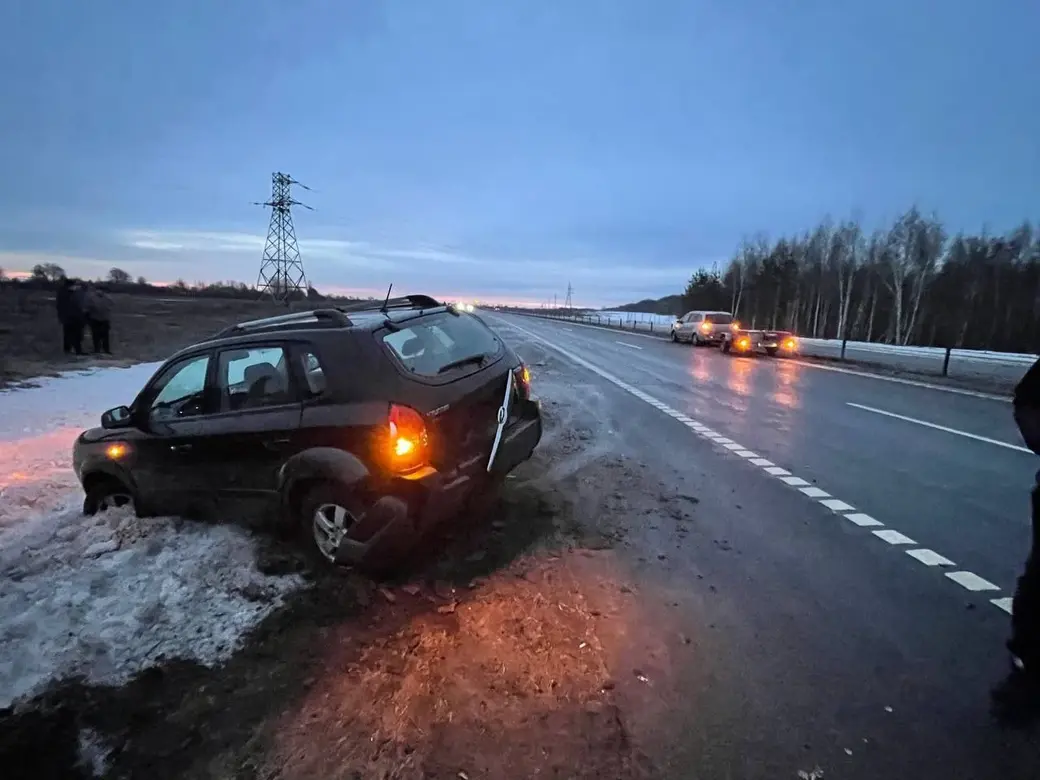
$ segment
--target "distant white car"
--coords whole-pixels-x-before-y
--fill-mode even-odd
[[[707,345],[717,346],[723,343],[735,327],[739,328],[731,313],[719,311],[691,311],[681,317],[672,324],[670,336],[673,342],[687,342],[696,346]]]

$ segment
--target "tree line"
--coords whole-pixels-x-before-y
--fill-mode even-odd
[[[253,299],[258,296],[257,289],[239,281],[224,281],[209,283],[201,281],[189,283],[181,278],[171,284],[160,285],[149,283],[143,275],[135,278],[123,269],[112,267],[104,278],[95,279],[96,283],[105,285],[110,291],[128,294],[175,297],[226,298]],[[43,263],[33,267],[27,279],[8,279],[0,267],[0,282],[27,288],[52,288],[68,276],[60,265],[53,263]],[[314,287],[310,286],[305,293],[290,295],[290,299],[311,300],[340,299],[340,296],[326,296],[319,293]],[[355,300],[349,297],[344,300]]]
[[[915,206],[889,226],[867,234],[854,219],[835,224],[827,220],[811,231],[769,242],[763,237],[743,241],[724,269],[698,270],[691,278],[682,296],[682,309],[722,309],[732,311],[746,327],[791,330],[806,337],[837,338],[905,345],[928,345],[1034,353],[1040,346],[1040,235],[1028,222],[1003,235],[959,233],[950,237],[937,216],[923,216]]]

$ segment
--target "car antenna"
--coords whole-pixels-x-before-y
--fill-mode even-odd
[[[380,309],[380,313],[387,314],[387,309],[388,303],[393,286],[392,282],[389,287],[383,304]]]

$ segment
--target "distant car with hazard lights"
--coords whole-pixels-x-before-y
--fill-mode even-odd
[[[734,320],[732,313],[720,311],[690,311],[673,322],[671,326],[670,337],[673,342],[682,342],[689,343],[695,346],[720,346],[731,331]]]
[[[83,512],[89,515],[128,504],[141,516],[210,514],[266,517],[279,529],[297,534],[324,563],[355,565],[380,572],[394,569],[436,525],[491,495],[509,472],[531,457],[542,436],[541,406],[532,394],[529,371],[516,354],[480,318],[421,294],[373,303],[296,312],[237,324],[172,356],[158,370],[130,404],[105,411],[100,427],[83,432],[74,444],[73,464],[85,494]]]
[[[742,329],[736,322],[721,344],[722,352],[730,354],[747,354],[764,353],[771,357],[778,356],[791,356],[798,353],[798,339],[791,331],[773,330]]]

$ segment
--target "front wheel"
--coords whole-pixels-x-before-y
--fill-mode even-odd
[[[676,343],[678,341],[676,333],[674,329],[672,329],[670,333],[670,338],[671,342]]]
[[[114,479],[105,479],[89,488],[84,499],[82,511],[85,516],[92,516],[114,509],[129,506],[134,508],[134,500],[132,494],[121,483]]]

